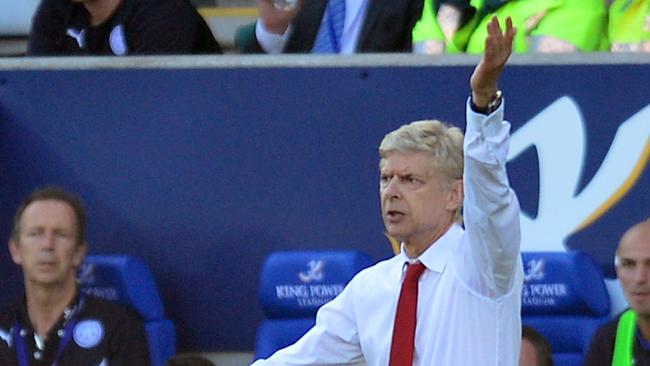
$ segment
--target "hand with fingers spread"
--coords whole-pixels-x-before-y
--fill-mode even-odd
[[[299,12],[302,6],[302,1],[299,1],[298,5],[287,10],[278,9],[274,4],[274,0],[258,0],[258,9],[260,18],[266,28],[270,33],[282,35],[286,31],[289,25],[295,18]]]
[[[505,33],[501,28],[498,18],[494,16],[488,25],[488,35],[485,41],[485,49],[484,56],[475,69],[471,77],[470,83],[472,91],[472,100],[477,107],[481,108],[485,108],[495,95],[498,89],[498,81],[501,73],[512,51],[513,41],[516,31],[509,16],[507,19]]]

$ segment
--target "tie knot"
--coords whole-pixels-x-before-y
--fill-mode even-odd
[[[420,262],[419,261],[411,264],[408,264],[405,282],[417,282],[426,267]]]

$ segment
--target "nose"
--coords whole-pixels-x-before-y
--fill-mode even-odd
[[[52,232],[47,232],[43,237],[42,245],[43,249],[49,250],[53,250],[55,246],[56,234]]]
[[[635,284],[640,285],[644,284],[647,282],[648,276],[649,271],[647,266],[643,265],[638,265],[634,273],[634,282]]]
[[[394,199],[402,197],[401,196],[401,191],[399,185],[399,183],[397,177],[392,177],[387,183],[386,181],[384,185],[383,186],[382,192],[384,196],[384,198],[390,199]]]

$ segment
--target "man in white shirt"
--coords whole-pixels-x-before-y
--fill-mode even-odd
[[[294,344],[277,352],[268,359],[258,361],[253,365],[327,365],[365,362],[370,366],[420,365],[518,366],[521,337],[520,301],[523,273],[520,255],[519,203],[508,182],[505,166],[508,147],[510,124],[503,121],[503,103],[497,85],[500,74],[511,52],[515,31],[509,18],[504,33],[495,17],[488,27],[485,55],[474,71],[470,82],[473,95],[467,103],[467,124],[464,138],[460,130],[437,121],[418,121],[402,127],[386,135],[380,146],[380,194],[383,220],[388,234],[401,241],[401,253],[358,273],[339,296],[318,310],[316,325]],[[415,278],[415,310],[410,314],[414,323],[409,334],[403,332],[402,301],[409,281],[413,281],[411,267],[423,269]],[[463,205],[464,229],[460,224],[460,210]]]

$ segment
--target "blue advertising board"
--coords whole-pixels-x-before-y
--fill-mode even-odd
[[[384,134],[412,120],[436,118],[462,126],[471,66],[356,66],[300,67],[267,67],[200,68],[54,69],[0,70],[0,238],[8,238],[13,212],[22,198],[39,185],[57,184],[79,193],[88,207],[90,252],[94,254],[129,254],[139,256],[150,266],[158,282],[169,318],[176,322],[180,350],[219,351],[252,349],[256,329],[262,317],[257,298],[259,274],[264,258],[274,251],[304,249],[358,249],[378,260],[392,256],[392,247],[383,234],[378,197],[378,145]],[[590,253],[608,276],[613,276],[613,252],[624,229],[648,216],[650,175],[646,168],[650,150],[650,66],[646,64],[610,65],[573,65],[510,65],[499,87],[505,92],[506,117],[514,124],[508,174],[522,204],[523,250],[561,251],[572,248]],[[7,250],[0,250],[1,303],[15,299],[22,291],[20,270],[13,264]]]

